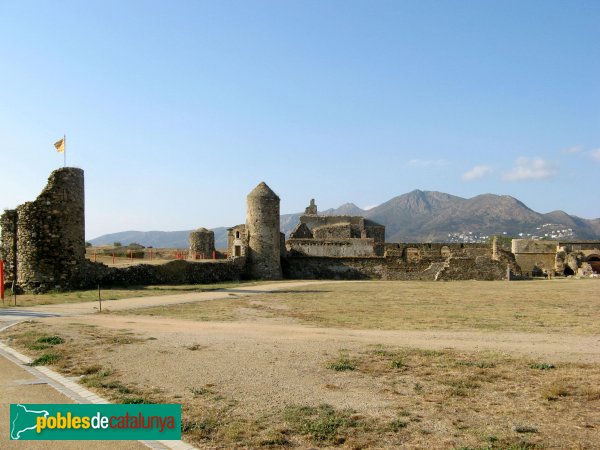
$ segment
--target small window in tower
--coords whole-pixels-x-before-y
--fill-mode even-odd
[[[238,231],[236,231],[235,235],[237,240],[238,239],[240,238],[240,232]]]

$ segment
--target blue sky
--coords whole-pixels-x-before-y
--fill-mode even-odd
[[[62,166],[62,158],[51,144],[67,133],[67,164],[85,169],[87,238],[123,230],[176,230],[233,225],[245,221],[245,195],[263,179],[282,197],[282,213],[300,212],[313,196],[322,210],[351,201],[362,207],[372,206],[414,189],[436,190],[465,197],[486,193],[513,195],[540,213],[558,209],[587,218],[599,218],[598,183],[600,161],[600,2],[596,1],[164,1],[44,1],[0,0],[0,208],[12,208],[37,196],[51,171]]]

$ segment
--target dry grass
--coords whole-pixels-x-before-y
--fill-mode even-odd
[[[397,329],[440,329],[457,330],[476,329],[480,330],[596,334],[600,332],[600,310],[598,303],[600,284],[597,280],[545,280],[525,282],[477,282],[473,281],[436,283],[430,282],[374,282],[318,284],[318,291],[300,288],[257,296],[247,299],[218,300],[206,302],[140,309],[130,312],[134,314],[156,315],[197,320],[240,320],[247,316],[271,318],[279,317],[295,319],[301,322],[325,327],[392,330]],[[254,312],[250,315],[243,312],[249,309]]]
[[[364,383],[378,387],[391,400],[379,414],[359,413],[352,408],[324,404],[294,403],[277,410],[248,412],[237,400],[227,396],[219,384],[190,385],[185,391],[177,391],[166,381],[158,385],[132,378],[123,367],[98,364],[117,352],[134,348],[141,354],[150,355],[152,349],[168,358],[169,347],[160,348],[160,340],[151,340],[124,329],[115,331],[76,323],[61,326],[32,322],[16,326],[4,333],[12,345],[36,358],[51,353],[59,356],[52,364],[63,373],[82,376],[82,383],[114,402],[146,403],[173,402],[183,404],[183,437],[201,448],[396,448],[471,448],[484,449],[573,448],[600,448],[600,390],[600,365],[574,364],[516,358],[497,352],[462,352],[450,350],[439,351],[378,345],[367,346],[354,350],[342,349],[328,361],[320,362],[322,382],[342,393]],[[186,350],[202,364],[202,347],[192,343]],[[340,362],[352,365],[353,370],[336,370]],[[48,344],[50,348],[37,348],[38,344]],[[312,367],[315,361],[306,361],[307,367]]]
[[[122,288],[102,288],[101,292],[102,300],[118,300],[128,298],[169,295],[181,294],[197,292],[202,292],[219,289],[233,288],[251,283],[229,282],[200,285],[161,285],[140,287]],[[43,294],[26,294],[17,296],[17,306],[28,306],[71,303],[98,301],[98,292],[96,288],[91,290],[85,290],[65,292],[51,292]],[[10,290],[7,290],[5,303],[0,303],[0,307],[14,307],[14,297],[10,297]]]

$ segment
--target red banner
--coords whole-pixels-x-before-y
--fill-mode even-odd
[[[4,282],[4,261],[0,259],[0,297],[3,302],[5,297]]]

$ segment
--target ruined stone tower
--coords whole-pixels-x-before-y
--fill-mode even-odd
[[[70,288],[78,267],[85,261],[85,217],[84,194],[84,171],[78,168],[62,168],[51,173],[46,186],[36,200],[19,205],[15,211],[7,211],[2,217],[2,241],[8,261],[9,274],[13,279],[16,273],[16,284],[27,290],[43,291],[50,289]]]
[[[206,229],[207,228],[200,228],[191,232],[189,236],[189,257],[193,259],[200,258],[212,258],[212,254],[215,249],[215,243],[214,232]]]
[[[262,181],[247,197],[246,231],[248,238],[248,271],[251,278],[266,279],[282,279],[280,252],[280,198]]]

